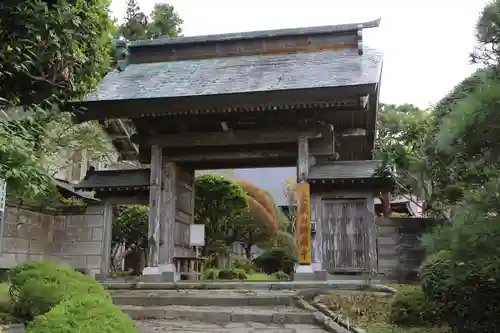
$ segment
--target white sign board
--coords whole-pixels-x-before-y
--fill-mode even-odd
[[[190,246],[204,246],[205,244],[205,225],[201,224],[191,224],[190,227]]]

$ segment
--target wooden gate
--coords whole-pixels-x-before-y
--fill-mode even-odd
[[[355,273],[370,270],[371,245],[372,227],[374,223],[368,211],[366,199],[348,199],[344,200],[323,200],[322,244],[323,264],[326,270],[331,273],[350,272]]]

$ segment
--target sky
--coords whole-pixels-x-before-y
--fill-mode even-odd
[[[369,47],[377,48],[384,52],[384,60],[380,102],[400,104],[412,103],[421,107],[429,107],[438,101],[457,84],[475,70],[469,63],[469,55],[475,44],[474,27],[482,9],[490,0],[342,0],[251,0],[172,0],[166,1],[138,0],[144,12],[150,12],[155,2],[167,2],[174,6],[184,21],[182,28],[185,36],[189,36],[286,28],[292,28],[362,22],[382,17],[380,28],[364,30],[364,44]],[[126,0],[113,0],[111,8],[114,16],[119,19],[124,16]]]

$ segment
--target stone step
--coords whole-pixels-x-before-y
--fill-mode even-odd
[[[166,333],[168,332],[183,333],[257,333],[322,333],[327,332],[320,328],[314,325],[302,324],[271,324],[250,322],[242,323],[231,323],[223,325],[212,324],[192,321],[170,320],[165,320],[150,320],[136,321],[136,325],[140,333]]]
[[[118,305],[149,306],[168,306],[172,305],[187,306],[223,306],[227,307],[254,306],[293,306],[296,292],[292,291],[266,291],[262,290],[258,291],[230,290],[153,290],[149,291],[143,290],[132,290],[128,291],[113,291],[113,302]]]
[[[110,290],[129,290],[133,289],[138,290],[221,290],[219,289],[232,290],[306,290],[319,289],[342,290],[359,290],[384,291],[391,288],[381,285],[375,284],[367,285],[366,281],[356,280],[316,281],[312,282],[300,281],[282,281],[270,282],[248,281],[213,281],[193,282],[183,281],[175,283],[167,282],[131,282],[117,279],[115,280],[109,280],[101,282],[104,287]]]
[[[269,324],[302,324],[313,325],[317,322],[315,318],[314,313],[291,307],[282,307],[278,306],[270,307],[240,307],[228,308],[230,307],[202,306],[195,307],[185,306],[139,306],[123,305],[119,308],[126,313],[134,320],[160,319],[190,321],[221,325],[227,325],[230,323],[246,323],[251,322]]]

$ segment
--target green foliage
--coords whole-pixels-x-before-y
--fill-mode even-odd
[[[173,6],[167,3],[156,3],[151,14],[151,21],[148,27],[148,37],[152,39],[163,37],[173,37],[180,36],[182,32],[181,26],[183,23],[183,21],[175,10]]]
[[[416,326],[427,326],[436,324],[439,321],[438,308],[434,302],[428,299],[419,286],[415,286],[412,288],[406,288],[396,293],[390,304],[389,319],[391,323],[402,326],[407,326],[411,327]]]
[[[203,273],[203,279],[206,280],[214,280],[218,279],[219,274],[219,270],[214,268],[208,268],[210,269],[206,269]]]
[[[132,41],[158,38],[163,37],[175,37],[180,35],[182,31],[181,26],[183,21],[173,6],[167,3],[159,3],[155,4],[153,9],[149,16],[149,17],[143,12],[141,10],[137,0],[127,0],[127,4],[126,15],[124,19],[124,24],[118,27],[119,34],[127,40]]]
[[[131,319],[108,300],[96,295],[80,295],[80,297],[71,298],[64,300],[47,313],[36,317],[28,326],[26,332],[29,333],[44,333],[48,332],[61,333],[92,333],[96,332],[111,333],[138,333],[137,329]]]
[[[242,280],[246,280],[248,276],[247,277],[247,273],[242,269],[234,268],[232,269],[226,269],[220,270],[217,277],[221,280],[237,280],[235,279]]]
[[[112,236],[113,247],[121,245],[128,249],[133,247],[142,250],[146,250],[148,247],[148,226],[149,210],[148,206],[142,205],[132,205],[120,207],[115,222],[112,229]]]
[[[1,93],[0,100],[11,106],[21,105],[32,106],[34,111],[49,109],[69,99],[80,97],[98,83],[100,76],[108,67],[107,50],[110,42],[109,37],[110,21],[108,17],[108,1],[101,0],[68,2],[60,0],[51,2],[39,1],[5,1],[0,5],[1,25],[0,44],[2,48],[0,55],[0,81]]]
[[[428,298],[436,302],[442,309],[444,313],[449,313],[453,309],[448,308],[450,305],[447,300],[447,295],[449,291],[448,280],[451,276],[452,263],[451,262],[451,252],[444,250],[442,250],[426,258],[421,268],[421,284],[423,292],[426,294]]]
[[[50,182],[45,158],[52,157],[46,150],[52,151],[53,145],[51,134],[62,133],[69,135],[68,131],[58,132],[59,127],[53,125],[55,120],[61,126],[60,110],[64,109],[67,101],[79,98],[96,86],[101,76],[108,68],[108,54],[110,22],[108,16],[108,2],[104,0],[70,2],[62,1],[36,1],[3,1],[0,6],[0,98],[0,178],[6,179],[11,192],[32,198],[47,195],[54,189]]]
[[[13,296],[13,313],[17,318],[21,318],[27,320],[31,320],[37,316],[46,313],[63,300],[72,298],[76,296],[93,294],[109,301],[110,297],[106,290],[96,281],[92,277],[81,274],[70,267],[66,265],[48,261],[28,261],[11,270],[10,275],[11,293]]]
[[[273,273],[271,276],[277,280],[282,280],[282,281],[286,280],[290,280],[290,275],[282,271],[280,271]]]
[[[232,244],[236,239],[236,230],[234,227],[235,218],[247,210],[247,200],[245,192],[240,186],[225,177],[207,174],[196,177],[195,186],[196,197],[195,208],[195,223],[205,225],[205,241],[204,254],[206,255]]]
[[[383,160],[384,166],[384,171],[390,173],[396,183],[395,194],[401,195],[410,194],[414,194],[426,202],[425,210],[430,210],[433,206],[434,196],[428,161],[424,158],[423,143],[423,139],[428,128],[430,114],[429,110],[421,109],[411,104],[395,105],[390,104],[386,105],[381,105],[377,126],[378,136],[374,153],[377,159]]]
[[[289,256],[286,250],[278,247],[274,247],[265,251],[258,257],[254,261],[255,265],[262,271],[267,274],[272,274],[278,272],[284,272],[289,275],[293,272],[296,259]]]
[[[243,270],[248,274],[255,272],[256,268],[255,264],[250,260],[244,257],[239,257],[241,256],[234,257],[234,256],[231,258],[232,262],[232,267]]]
[[[476,37],[478,44],[475,50],[471,55],[472,62],[477,63],[482,63],[488,65],[497,65],[500,61],[499,41],[498,36],[500,36],[500,1],[494,0],[484,7],[476,26]]]

